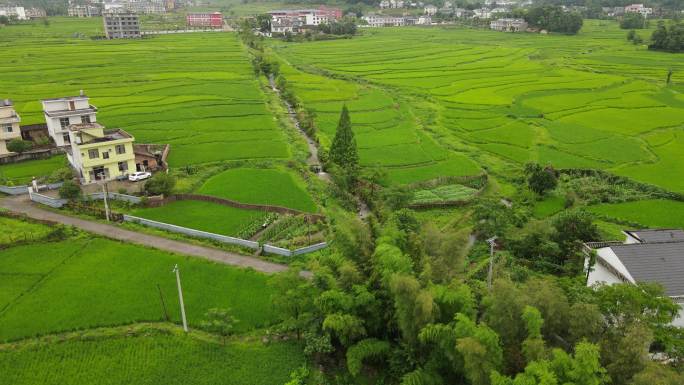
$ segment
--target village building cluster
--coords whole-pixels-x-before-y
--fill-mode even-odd
[[[45,10],[40,8],[26,8],[21,6],[7,5],[0,5],[0,16],[5,16],[11,19],[20,20],[29,20],[39,18],[43,18],[47,16]]]
[[[142,171],[151,171],[164,166],[159,145],[136,144],[133,136],[119,128],[109,129],[97,122],[97,108],[90,104],[88,96],[81,90],[80,95],[46,99],[41,100],[45,125],[20,126],[21,120],[9,98],[0,101],[0,157],[15,155],[7,149],[7,143],[16,139],[31,139],[42,135],[35,131],[44,131],[44,135],[48,137],[53,147],[63,149],[71,166],[76,172],[81,183],[86,184],[104,180],[122,179],[135,172]],[[167,154],[168,147],[161,146]]]
[[[75,2],[70,0],[68,6],[67,12],[68,16],[77,17],[95,17],[100,16],[106,13],[124,13],[147,14],[162,14],[177,9],[180,5],[179,0],[91,0],[84,2]]]
[[[268,12],[271,17],[271,33],[298,33],[316,26],[338,20],[342,17],[342,10],[338,8],[331,8],[322,6],[316,9],[298,9],[276,10]]]

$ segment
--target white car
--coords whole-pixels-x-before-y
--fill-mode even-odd
[[[128,179],[133,182],[147,179],[151,177],[153,175],[149,172],[136,172],[134,173],[129,175]]]

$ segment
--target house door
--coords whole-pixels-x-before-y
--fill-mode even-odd
[[[95,167],[89,172],[91,180],[98,180],[96,181],[109,179],[109,173],[108,169],[102,166],[98,166],[100,167]]]

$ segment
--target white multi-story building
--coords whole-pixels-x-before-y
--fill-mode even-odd
[[[330,19],[327,14],[321,14],[313,12],[305,15],[305,24],[308,25],[314,25],[316,26],[322,24],[328,23]]]
[[[379,15],[370,14],[361,18],[366,21],[368,27],[383,27],[402,26],[406,25],[406,18],[402,17],[395,17],[391,16]]]
[[[107,12],[132,12],[138,14],[162,14],[166,12],[166,0],[116,0],[114,1],[109,1],[104,3],[104,10]]]
[[[24,7],[16,6],[4,6],[0,5],[0,16],[4,16],[15,19],[20,20],[27,20],[26,12]]]
[[[417,21],[416,24],[421,25],[430,25],[432,22],[431,17],[426,15],[421,15],[423,16],[419,16]]]
[[[476,18],[484,19],[488,19],[492,17],[492,13],[489,9],[485,8],[479,8],[481,9],[476,9],[472,12],[474,13],[473,17]]]
[[[96,123],[97,108],[89,104],[89,98],[81,91],[79,96],[66,97],[42,100],[43,112],[48,128],[48,133],[58,147],[68,146],[70,143],[68,126],[75,124]]]
[[[46,11],[44,9],[40,8],[28,8],[26,9],[25,10],[25,14],[28,19],[44,18],[47,17]]]
[[[21,138],[20,123],[20,117],[16,112],[12,103],[9,99],[0,100],[0,157],[11,153],[7,148],[7,143],[14,139]]]
[[[644,5],[642,4],[632,4],[625,7],[624,10],[625,13],[639,13],[643,15],[645,17],[647,17],[653,13],[653,9],[649,7],[644,7]]]
[[[424,13],[429,16],[432,16],[436,14],[438,10],[438,9],[436,6],[432,5],[428,5],[424,7]]]
[[[69,6],[68,11],[68,16],[75,17],[83,17],[81,18],[100,16],[101,14],[101,8],[97,6],[89,4],[83,5],[73,5]]]
[[[504,32],[523,32],[527,30],[528,25],[529,24],[522,19],[503,18],[496,20],[490,22],[490,27],[492,30]]]

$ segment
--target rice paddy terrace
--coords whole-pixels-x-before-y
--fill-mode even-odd
[[[408,183],[444,175],[461,175],[478,172],[479,167],[501,172],[529,161],[551,164],[558,168],[598,168],[678,192],[684,192],[684,134],[684,60],[678,55],[650,51],[628,43],[615,22],[588,20],[578,36],[523,34],[509,34],[461,28],[393,28],[365,30],[363,36],[343,40],[301,43],[274,42],[271,47],[284,63],[281,70],[305,107],[314,111],[324,144],[331,140],[341,105],[345,102],[350,109],[363,166],[380,165],[388,167],[391,179],[399,183]],[[672,83],[666,86],[668,69],[673,69]]]
[[[100,18],[86,21],[55,18],[48,27],[36,24],[0,29],[0,42],[5,58],[0,66],[0,81],[4,95],[13,99],[24,124],[43,123],[41,99],[72,95],[83,89],[99,109],[98,121],[110,128],[122,127],[134,135],[138,143],[168,143],[172,145],[169,161],[172,166],[241,159],[284,159],[290,156],[284,133],[278,128],[255,78],[249,59],[234,33],[168,35],[134,41],[94,41],[87,36],[96,34],[102,29]]]

